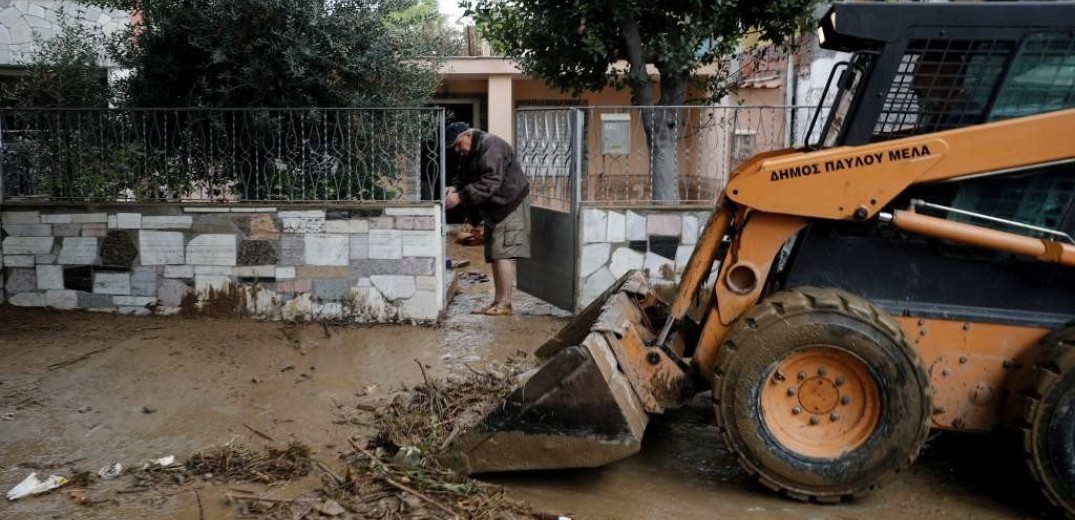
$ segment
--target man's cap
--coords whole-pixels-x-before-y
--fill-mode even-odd
[[[459,138],[461,134],[470,129],[469,125],[466,122],[458,121],[450,124],[446,127],[445,134],[445,143],[446,149],[451,149]]]

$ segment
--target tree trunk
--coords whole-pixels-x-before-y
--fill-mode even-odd
[[[652,185],[652,199],[656,201],[679,201],[679,187],[678,148],[682,108],[657,107],[642,107],[641,114],[648,147],[650,151],[650,174]]]

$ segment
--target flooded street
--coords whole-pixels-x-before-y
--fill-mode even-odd
[[[515,317],[493,318],[468,314],[486,301],[491,283],[481,283],[477,268],[473,283],[465,284],[446,321],[436,326],[325,327],[218,318],[147,318],[6,308],[0,313],[0,488],[7,491],[34,470],[41,476],[78,470],[93,471],[118,460],[128,467],[170,454],[184,461],[192,452],[237,441],[257,448],[297,441],[312,447],[316,458],[331,468],[348,448],[347,438],[372,434],[374,426],[354,420],[359,400],[388,399],[405,386],[423,381],[419,362],[431,378],[459,375],[489,359],[502,360],[517,350],[532,351],[563,325],[566,315],[530,298],[517,304]],[[580,518],[619,518],[895,519],[899,518],[978,519],[1037,518],[1037,497],[1014,484],[1028,477],[1004,455],[1012,450],[998,439],[938,435],[910,471],[874,495],[855,503],[833,506],[805,504],[782,499],[753,483],[724,449],[715,430],[706,394],[651,423],[642,454],[602,469],[485,477],[486,481],[506,486],[509,496],[529,502],[539,509]],[[95,482],[86,493],[107,501],[90,507],[79,505],[63,490],[0,505],[0,519],[76,518],[103,519],[165,518],[190,520],[236,517],[235,505],[226,503],[228,487],[200,481],[160,490],[123,494],[125,482]],[[303,480],[269,488],[246,486],[260,493],[287,499],[318,485],[317,473]]]

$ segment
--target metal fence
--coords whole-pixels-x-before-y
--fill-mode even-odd
[[[0,168],[4,198],[35,198],[116,201],[427,201],[440,193],[443,152],[444,113],[440,108],[393,108],[379,109],[0,109]]]
[[[801,144],[816,106],[741,106],[621,107],[595,106],[551,109],[520,109],[517,114],[516,145],[521,164],[531,179],[531,191],[537,204],[556,209],[570,209],[574,203],[636,203],[653,201],[658,171],[670,171],[670,185],[663,188],[678,202],[709,202],[714,200],[737,165],[757,153]]]

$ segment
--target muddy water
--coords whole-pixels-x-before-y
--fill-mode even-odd
[[[464,284],[445,322],[437,327],[390,326],[361,328],[288,325],[224,319],[142,318],[0,309],[0,445],[0,489],[7,491],[32,471],[94,470],[117,460],[129,466],[172,453],[183,461],[189,454],[234,440],[256,448],[297,440],[312,446],[318,459],[333,467],[349,436],[373,432],[374,425],[362,424],[354,406],[360,401],[389,399],[400,387],[422,381],[422,366],[431,377],[461,374],[489,359],[502,359],[517,350],[532,351],[563,324],[564,314],[526,296],[517,300],[516,316],[491,318],[469,314],[488,302],[489,282],[481,282],[482,266],[475,266],[473,283]],[[861,502],[835,506],[819,506],[782,500],[751,482],[721,445],[704,395],[681,409],[652,421],[641,454],[601,469],[484,477],[507,487],[511,496],[531,501],[537,508],[587,518],[755,518],[760,519],[1035,518],[1034,501],[1010,484],[1026,477],[998,455],[1011,451],[995,440],[943,436],[932,442],[917,465],[893,484]],[[131,483],[123,478],[95,484],[86,494],[112,502],[89,508],[77,505],[62,491],[0,505],[0,518],[174,519],[233,518],[237,509],[226,501],[228,488],[203,482],[133,494],[116,494]],[[318,485],[317,476],[270,489],[246,484],[240,488],[280,498],[294,497]],[[58,369],[48,367],[99,349],[106,349]]]

